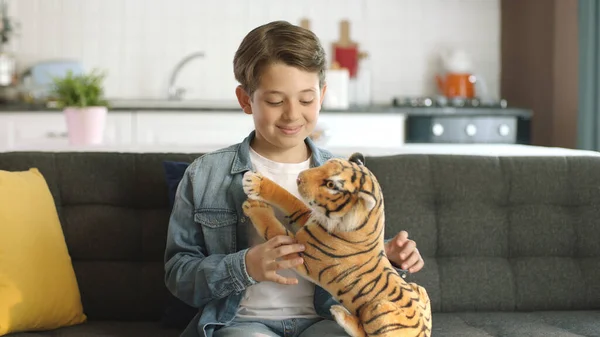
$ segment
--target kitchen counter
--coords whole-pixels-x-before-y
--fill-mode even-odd
[[[111,111],[143,111],[147,112],[156,111],[187,111],[191,112],[216,111],[241,111],[237,102],[233,101],[190,100],[175,101],[152,99],[121,99],[117,100],[109,100],[110,108]],[[4,112],[33,111],[60,111],[55,107],[38,103],[12,102],[8,103],[0,103],[0,113]],[[359,105],[351,106],[347,109],[329,109],[325,108],[321,111],[328,112],[378,112],[376,113],[386,112],[395,113],[390,105]]]
[[[402,114],[413,116],[471,116],[494,115],[515,116],[529,118],[532,116],[532,112],[527,109],[509,107],[504,109],[474,108],[432,107],[420,107],[416,108],[408,107],[397,107],[390,104],[372,104],[370,105],[357,105],[351,106],[347,109],[330,109],[324,108],[320,111],[324,113],[379,113]],[[110,111],[127,111],[162,112],[166,111],[191,112],[240,111],[239,105],[234,101],[196,100],[191,100],[173,101],[158,99],[114,99],[109,101],[111,106]],[[21,102],[13,103],[0,103],[0,114],[4,112],[32,112],[59,111],[59,109],[47,106],[43,104],[32,104]]]
[[[351,106],[348,110],[337,110],[323,109],[318,125],[328,146],[353,148],[360,147],[376,148],[398,146],[407,143],[510,143],[529,144],[529,111],[524,109],[446,108],[409,108],[386,105]],[[253,128],[252,118],[248,118],[234,102],[200,101],[130,100],[113,100],[111,109],[107,117],[105,136],[109,144],[128,144],[188,146],[232,143],[246,136]],[[29,104],[0,104],[0,147],[13,148],[24,146],[33,146],[53,142],[65,142],[68,134],[63,113],[55,108]],[[358,131],[362,137],[355,137]]]

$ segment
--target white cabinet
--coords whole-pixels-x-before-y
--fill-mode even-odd
[[[171,146],[196,146],[204,148],[222,148],[239,142],[245,138],[254,128],[252,116],[247,115],[240,111],[218,111],[194,113],[177,111],[156,113],[158,112],[136,112],[135,123],[136,144],[140,145]],[[338,113],[321,113],[316,129],[324,131],[324,136],[317,142],[320,146],[346,149],[374,147],[385,148],[402,146],[404,142],[404,115],[399,114],[351,113],[346,114]]]
[[[404,144],[404,128],[405,116],[401,114],[377,113],[353,113],[349,114],[335,113],[321,113],[317,126],[317,128],[323,130],[325,139],[318,144],[328,148],[341,148],[345,149],[360,148],[384,148],[397,147]]]
[[[35,112],[20,112],[0,113],[0,148],[7,150],[38,150],[57,148],[64,148],[68,147],[68,137],[66,121],[63,113],[58,111],[37,111]],[[105,133],[105,144],[110,145],[128,145],[132,143],[131,135],[132,123],[132,113],[128,112],[110,112],[107,117]]]
[[[253,117],[238,110],[234,111],[191,112],[187,111],[149,112],[140,111],[136,113],[134,131],[136,144],[146,146],[158,146],[162,147],[177,146],[211,148],[222,148],[240,142],[253,130]]]
[[[253,118],[239,110],[223,111],[109,111],[105,133],[104,145],[85,148],[69,146],[65,119],[63,112],[0,112],[0,151],[31,150],[67,151],[73,150],[158,151],[181,151],[208,152],[240,142],[254,129]],[[322,130],[325,134],[317,141],[318,145],[338,153],[348,153],[365,150],[398,148],[404,144],[404,114],[368,113],[339,113],[321,113],[316,131]]]
[[[67,131],[65,119],[63,114],[58,112],[15,112],[11,113],[2,113],[0,124],[2,127],[2,146],[10,150],[22,148],[32,148],[61,146],[68,143],[67,138]]]

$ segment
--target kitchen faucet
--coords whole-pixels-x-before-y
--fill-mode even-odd
[[[203,52],[195,52],[185,57],[180,61],[177,64],[174,68],[170,78],[169,85],[167,90],[168,100],[181,100],[185,93],[185,89],[180,87],[175,87],[174,85],[178,74],[182,67],[190,61],[195,58],[205,57]]]

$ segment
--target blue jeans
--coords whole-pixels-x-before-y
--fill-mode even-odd
[[[236,318],[231,324],[216,331],[213,335],[215,337],[310,337],[314,336],[325,337],[349,337],[346,333],[335,321],[318,318],[314,319],[297,319],[275,320],[255,320]]]

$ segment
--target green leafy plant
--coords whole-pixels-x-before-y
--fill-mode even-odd
[[[1,0],[0,3],[0,47],[9,42],[10,38],[16,34],[16,29],[20,28],[20,24],[15,20],[11,17],[8,16],[8,8],[6,0]]]
[[[106,76],[106,72],[101,72],[95,69],[89,73],[85,73],[74,75],[71,71],[67,72],[66,76],[60,78],[54,77],[53,82],[54,85],[51,91],[52,97],[56,99],[57,108],[74,107],[82,108],[96,106],[110,106],[104,98],[103,82]]]

